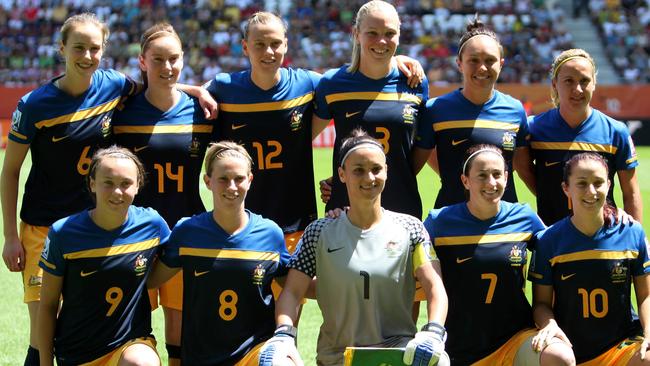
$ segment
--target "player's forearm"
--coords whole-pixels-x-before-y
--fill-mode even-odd
[[[42,301],[39,307],[38,322],[38,345],[40,361],[40,366],[53,366],[53,343],[56,321],[56,316],[58,308],[58,303],[54,304],[46,303]]]
[[[7,171],[7,169],[3,169],[0,181],[0,196],[2,208],[3,222],[3,231],[5,240],[14,239],[18,237],[17,224],[17,203],[18,193],[19,171]]]
[[[448,298],[442,281],[439,261],[438,260],[421,265],[416,271],[416,275],[425,294],[427,299],[427,306],[428,322],[435,322],[440,324],[444,324],[446,320],[448,309]]]
[[[541,303],[533,304],[533,317],[534,321],[538,328],[542,329],[548,325],[552,322],[555,322],[554,315],[551,308],[546,304]]]
[[[299,308],[312,280],[311,278],[304,273],[294,269],[290,269],[287,278],[285,285],[279,298],[276,304],[276,321],[278,325],[284,324],[293,325],[296,323],[299,312]]]
[[[634,190],[626,194],[624,191],[623,198],[624,210],[640,223],[643,222],[643,205],[641,195],[638,189]]]

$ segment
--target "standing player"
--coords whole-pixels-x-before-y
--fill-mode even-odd
[[[405,362],[412,365],[415,350],[415,364],[429,365],[429,359],[445,358],[444,347],[445,330],[443,326],[447,311],[447,299],[439,272],[440,268],[431,248],[426,231],[418,218],[386,210],[381,207],[381,196],[387,177],[386,157],[381,143],[359,130],[354,130],[352,136],[344,140],[338,153],[338,177],[346,186],[351,208],[335,219],[325,218],[313,222],[305,231],[297,251],[291,259],[288,279],[278,302],[277,319],[278,327],[273,338],[264,345],[260,358],[261,365],[269,365],[286,357],[297,357],[294,343],[296,334],[294,326],[297,315],[296,306],[302,301],[313,278],[317,276],[316,297],[323,316],[317,347],[317,364],[322,365],[343,365],[344,349],[349,346],[406,347]],[[411,314],[416,278],[421,282],[428,302],[428,324],[418,334]]]
[[[316,91],[316,115],[323,120],[334,119],[336,134],[332,170],[333,175],[331,196],[326,206],[327,210],[347,206],[348,202],[344,185],[338,178],[336,162],[340,159],[339,153],[343,137],[349,135],[352,130],[360,127],[368,131],[382,143],[393,180],[389,179],[383,197],[382,206],[394,211],[422,217],[422,206],[412,165],[411,153],[413,141],[419,118],[420,108],[428,97],[428,83],[425,79],[419,87],[409,87],[405,76],[399,73],[393,60],[393,56],[399,43],[400,21],[396,9],[388,3],[381,0],[374,0],[364,4],[358,11],[353,32],[353,52],[351,64],[325,73]]]
[[[160,22],[144,32],[141,42],[140,66],[143,71],[143,79],[147,87],[145,91],[129,99],[124,109],[116,113],[113,120],[113,129],[117,143],[134,151],[143,163],[150,182],[136,199],[135,205],[145,207],[152,207],[160,213],[171,228],[183,217],[194,215],[205,211],[199,192],[202,159],[212,136],[213,125],[205,119],[197,100],[177,88],[177,82],[183,66],[183,53],[180,39],[170,24]],[[165,327],[166,345],[171,365],[178,365],[180,356],[180,341],[182,301],[182,274],[180,273],[160,288],[160,301],[165,314]]]
[[[465,201],[464,190],[457,178],[461,175],[462,159],[468,146],[479,144],[489,144],[497,146],[503,150],[507,165],[508,174],[512,177],[512,166],[518,167],[519,158],[527,163],[529,154],[525,139],[528,133],[527,128],[526,114],[521,102],[494,89],[504,62],[502,46],[496,34],[476,18],[467,27],[467,32],[460,38],[457,64],[463,76],[463,85],[460,89],[428,101],[420,121],[414,159],[417,173],[431,155],[434,170],[439,173],[441,180],[441,187],[434,206],[438,208]],[[510,202],[517,202],[513,178],[506,185],[503,199]]]
[[[181,340],[181,363],[185,365],[201,366],[214,365],[256,365],[259,348],[273,333],[275,304],[271,290],[271,281],[280,276],[285,276],[289,255],[285,246],[281,229],[274,223],[245,209],[244,202],[253,177],[251,171],[252,160],[243,147],[231,142],[220,142],[210,146],[206,154],[204,182],[212,192],[214,210],[183,219],[174,228],[150,279],[149,287],[157,287],[183,268],[183,297],[184,310]]]
[[[608,163],[609,179],[612,183],[607,198],[613,203],[614,174],[618,175],[623,198],[624,210],[638,221],[642,222],[642,201],[635,169],[638,165],[637,157],[631,137],[625,124],[610,118],[589,105],[596,85],[596,66],[593,59],[586,51],[579,49],[571,49],[563,52],[555,58],[552,66],[551,79],[552,86],[551,95],[556,108],[534,117],[530,124],[530,134],[531,154],[535,162],[533,169],[530,164],[526,165],[534,178],[527,184],[536,191],[538,212],[545,223],[552,224],[568,215],[571,207],[561,189],[562,171],[565,163],[574,155],[581,152],[595,152],[603,156]]]
[[[562,189],[571,202],[573,215],[562,219],[540,234],[535,247],[534,257],[529,273],[529,278],[533,283],[533,307],[535,321],[542,328],[533,341],[533,346],[540,350],[549,344],[551,337],[567,338],[571,341],[577,362],[583,365],[645,365],[650,363],[650,353],[647,348],[650,341],[650,257],[648,253],[649,243],[640,224],[633,221],[615,223],[614,219],[615,209],[605,202],[610,186],[607,161],[600,155],[593,153],[581,153],[570,158],[565,166]],[[640,318],[636,320],[631,307],[631,286],[633,282]]]
[[[444,285],[451,304],[446,323],[448,334],[446,348],[452,363],[462,365],[569,365],[575,363],[570,348],[559,343],[545,349],[541,356],[533,351],[530,341],[537,331],[533,322],[532,311],[524,292],[528,244],[534,233],[545,228],[538,216],[526,205],[501,201],[508,180],[507,165],[500,149],[493,145],[475,145],[468,150],[462,170],[461,181],[468,195],[466,202],[431,211],[424,223],[440,260]]]
[[[151,331],[151,312],[145,283],[160,243],[169,235],[169,227],[153,209],[131,206],[133,200],[144,180],[144,167],[129,150],[115,146],[97,151],[89,165],[88,184],[97,206],[60,220],[51,226],[39,264],[44,271],[40,309],[38,314],[40,366],[53,365],[53,353],[59,366],[74,365],[160,365]]]

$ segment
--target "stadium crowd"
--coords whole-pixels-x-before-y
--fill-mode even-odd
[[[272,0],[126,0],[116,1],[94,0],[27,0],[23,1],[1,0],[0,5],[0,84],[8,86],[37,85],[62,72],[63,68],[57,45],[59,41],[57,30],[69,15],[85,10],[92,11],[107,22],[112,32],[102,67],[116,69],[138,79],[139,38],[142,31],[157,21],[167,20],[177,29],[186,46],[185,65],[181,81],[190,84],[200,84],[220,72],[229,72],[247,67],[249,62],[242,52],[240,24],[257,10],[270,10],[281,14],[289,25],[289,51],[284,64],[323,72],[347,62],[351,51],[349,37],[354,15],[363,1],[319,0],[304,1]],[[481,19],[497,31],[504,46],[507,66],[501,75],[501,82],[537,83],[545,81],[552,58],[561,50],[572,47],[572,40],[564,25],[565,14],[561,9],[549,6],[548,1],[538,0],[515,1],[505,0],[466,1],[462,0],[399,0],[396,4],[402,18],[400,53],[417,59],[424,67],[431,83],[440,84],[460,82],[461,77],[455,65],[456,41],[462,33],[468,18],[477,12],[483,14]]]

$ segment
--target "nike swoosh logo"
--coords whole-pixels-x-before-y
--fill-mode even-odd
[[[561,280],[563,281],[568,279],[574,276],[575,274],[574,272],[573,274],[565,275],[561,275]]]
[[[207,271],[199,272],[195,270],[194,272],[194,276],[197,277],[207,274],[207,273],[211,271]]]
[[[456,146],[467,141],[469,139],[463,139],[461,140],[457,140],[459,141],[453,140],[452,141],[452,146]]]
[[[246,124],[242,124],[238,125],[233,124],[232,126],[231,124],[231,128],[232,130],[236,130],[242,128],[246,126]]]
[[[60,141],[69,137],[69,135],[64,135],[66,136],[58,137],[53,136],[52,138],[52,142],[56,142],[55,143]]]
[[[134,148],[134,152],[136,153],[141,151],[147,148],[148,146],[149,145],[144,145],[146,146],[136,147]]]
[[[345,116],[347,117],[345,118],[349,118],[358,114],[362,112],[360,111],[356,111],[358,112],[351,112],[353,113],[346,112]]]
[[[340,248],[330,249],[332,248],[327,248],[327,252],[330,253],[331,253],[335,252],[344,248],[345,247],[338,247]]]
[[[97,270],[88,272],[84,272],[83,269],[80,273],[81,278],[82,277],[86,277],[91,275],[99,271]]]
[[[561,163],[559,162],[561,161],[558,161],[554,162],[545,162],[545,167],[548,167],[556,165]]]
[[[460,264],[465,262],[473,258],[471,257],[464,258],[462,259],[457,257],[456,259],[456,263]]]

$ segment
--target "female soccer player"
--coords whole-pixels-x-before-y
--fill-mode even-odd
[[[127,149],[114,146],[97,151],[89,165],[88,184],[97,206],[57,221],[50,228],[39,265],[44,271],[40,307],[38,315],[40,366],[53,365],[52,356],[56,357],[58,365],[160,365],[151,331],[151,311],[145,283],[160,244],[169,234],[168,226],[155,210],[131,205],[144,179],[144,169],[136,156]]]
[[[593,153],[581,153],[568,160],[564,169],[562,188],[572,205],[572,216],[562,219],[540,234],[537,241],[528,278],[533,282],[533,310],[535,322],[542,328],[533,341],[533,346],[539,350],[549,344],[551,336],[571,341],[577,362],[583,365],[635,365],[648,364],[650,360],[648,345],[650,341],[650,291],[648,241],[640,224],[632,220],[627,222],[614,220],[615,209],[606,202],[610,184],[607,161],[600,155]],[[634,283],[640,323],[631,310],[631,283]]]
[[[538,216],[526,205],[502,201],[508,178],[507,165],[500,149],[496,145],[475,145],[467,151],[462,168],[461,181],[468,197],[468,201],[439,209],[431,210],[424,223],[440,261],[443,281],[451,304],[446,323],[448,336],[446,345],[452,364],[472,365],[570,365],[575,363],[569,346],[558,342],[546,348],[540,357],[531,347],[531,339],[537,332],[533,321],[531,307],[524,294],[528,244],[534,233],[545,228]]]
[[[387,178],[386,158],[382,144],[359,130],[354,130],[352,136],[344,140],[338,153],[338,178],[345,184],[351,207],[336,219],[325,218],[314,221],[305,231],[297,250],[289,264],[290,269],[286,284],[278,301],[277,318],[278,327],[273,338],[267,342],[260,356],[262,366],[289,356],[294,360],[298,358],[294,343],[296,330],[293,326],[297,315],[296,307],[302,300],[313,278],[317,276],[316,297],[323,316],[317,347],[317,364],[322,365],[343,365],[343,351],[349,346],[406,347],[405,362],[412,365],[415,350],[415,364],[427,365],[430,358],[446,357],[444,350],[444,323],[447,311],[447,299],[439,272],[440,268],[420,219],[381,208],[381,197]],[[426,293],[429,323],[418,334],[411,314],[416,278],[420,282]]]
[[[411,153],[416,129],[420,115],[419,109],[428,97],[428,83],[425,79],[419,87],[410,87],[404,75],[400,74],[395,65],[393,56],[399,43],[400,21],[396,9],[384,0],[374,0],[366,3],[359,9],[353,31],[353,52],[351,64],[326,72],[316,90],[316,116],[323,120],[334,119],[336,134],[332,171],[333,177],[330,197],[326,206],[327,210],[347,206],[348,199],[344,185],[338,178],[336,162],[340,160],[339,153],[343,137],[349,135],[353,129],[361,127],[379,140],[382,144],[393,179],[389,179],[383,197],[382,207],[422,218],[422,207],[412,163]]]
[[[460,38],[457,65],[463,76],[462,88],[428,101],[420,121],[414,158],[415,172],[419,171],[430,155],[432,157],[434,170],[439,173],[441,180],[441,188],[436,198],[435,207],[439,208],[465,201],[464,188],[458,182],[458,178],[462,173],[462,159],[468,147],[477,144],[490,144],[502,148],[506,162],[508,175],[512,176],[512,166],[518,167],[519,160],[527,163],[529,154],[525,139],[528,133],[527,128],[526,114],[521,102],[494,89],[504,62],[503,48],[496,34],[476,18],[467,27],[467,32]],[[517,198],[513,180],[509,179],[505,188],[503,199],[510,202],[516,202]]]
[[[271,337],[274,329],[274,302],[271,286],[271,280],[286,275],[286,267],[289,257],[284,241],[282,231],[275,223],[245,209],[244,202],[253,178],[251,171],[252,160],[243,147],[231,142],[220,142],[210,146],[206,154],[204,181],[212,193],[214,207],[212,211],[182,219],[174,228],[150,279],[149,287],[157,287],[183,268],[183,308],[192,310],[183,312],[181,343],[181,363],[185,365],[256,365],[259,349],[265,340]]]
[[[586,51],[579,49],[571,49],[563,52],[554,59],[551,74],[551,96],[556,108],[534,117],[530,124],[530,134],[531,156],[535,160],[534,169],[530,163],[525,165],[530,172],[531,180],[526,183],[536,191],[538,211],[541,218],[549,225],[569,215],[570,207],[561,189],[562,171],[565,163],[574,155],[581,152],[595,152],[601,154],[607,161],[611,184],[608,199],[613,203],[614,174],[617,174],[623,196],[624,210],[638,221],[642,222],[642,201],[636,175],[637,157],[632,139],[625,125],[607,116],[589,105],[595,89],[597,72],[595,62]]]
[[[143,163],[150,182],[134,201],[137,206],[151,207],[158,211],[171,228],[180,218],[206,212],[199,193],[202,160],[208,145],[212,138],[213,125],[204,116],[197,99],[178,89],[177,82],[183,66],[183,53],[180,39],[170,24],[160,22],[144,32],[141,42],[140,66],[143,72],[143,79],[147,87],[145,91],[129,99],[124,109],[115,113],[113,120],[113,130],[117,144],[133,150]],[[165,326],[166,346],[172,365],[178,365],[180,354],[180,341],[182,298],[182,273],[160,287],[160,301],[165,314]]]
[[[27,365],[38,365],[38,352],[35,347],[37,331],[35,327],[42,273],[38,265],[38,257],[42,250],[48,228],[54,222],[91,206],[91,200],[84,191],[84,177],[87,173],[92,155],[99,146],[107,146],[111,136],[111,117],[121,98],[132,94],[140,87],[118,71],[98,69],[109,33],[108,27],[89,12],[69,17],[62,25],[60,51],[66,63],[66,73],[26,95],[20,100],[12,118],[12,125],[3,166],[0,189],[2,204],[4,235],[3,259],[10,271],[22,271],[25,291],[24,301],[28,304],[30,319],[30,346],[26,360]],[[26,184],[21,213],[20,237],[16,221],[19,174],[26,155],[31,148],[32,167]],[[201,97],[206,106],[205,115],[210,115],[211,98],[198,87],[183,86],[189,91]]]

